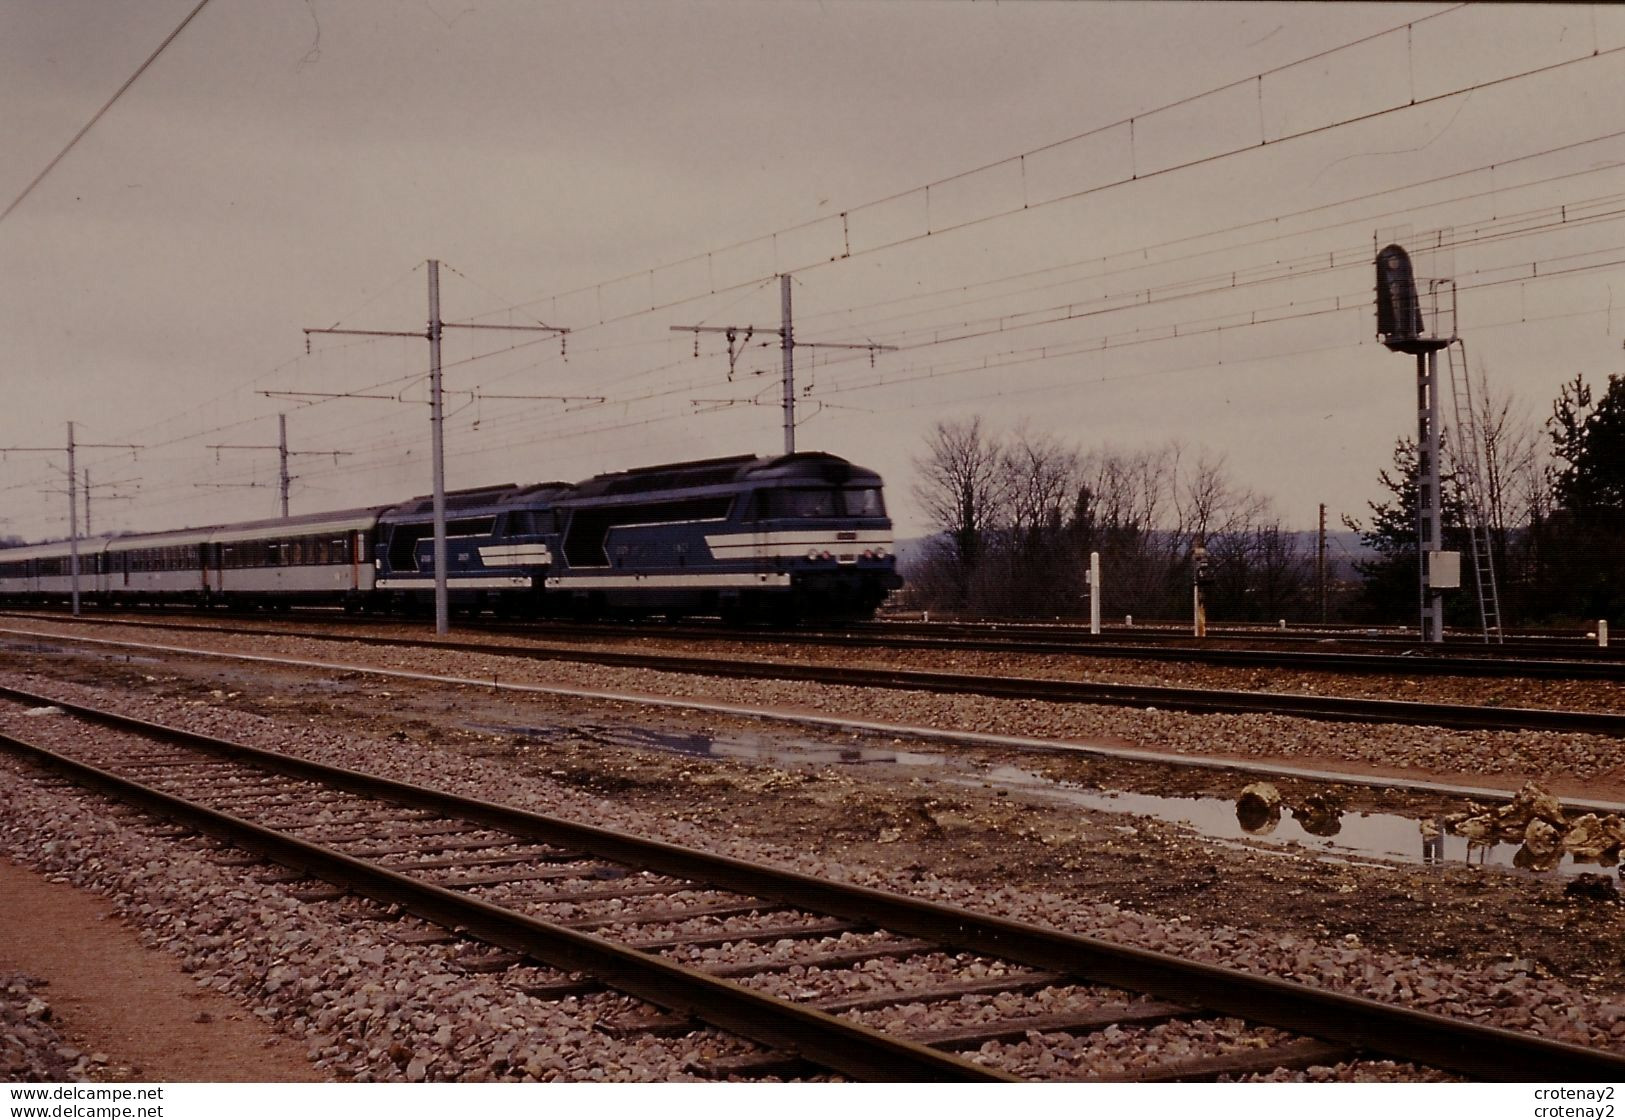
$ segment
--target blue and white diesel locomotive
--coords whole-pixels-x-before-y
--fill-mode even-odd
[[[447,494],[447,585],[451,604],[461,611],[556,617],[716,615],[733,621],[867,618],[900,583],[879,475],[830,454],[799,453],[776,457],[742,456],[652,467],[598,476],[583,482],[496,486]],[[86,538],[80,541],[81,589],[96,603],[178,602],[271,606],[295,603],[337,603],[365,611],[422,610],[432,601],[434,582],[432,499],[419,498],[397,505],[165,533]],[[71,590],[69,544],[59,542],[0,551],[0,598],[15,602],[64,599]]]

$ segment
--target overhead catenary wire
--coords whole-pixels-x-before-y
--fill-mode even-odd
[[[1247,323],[1220,321],[1204,325],[1186,319],[1162,330],[1093,340],[1071,347],[1041,347],[1025,360],[1059,360],[1082,352],[1109,350],[1178,338],[1189,339],[1205,333],[1216,333],[1341,312],[1367,313],[1365,293],[1349,291],[1345,305],[1304,310],[1277,317],[1266,315]],[[1557,260],[1527,262],[1514,270],[1515,275],[1491,278],[1472,287],[1546,281],[1561,278],[1579,270],[1620,267],[1625,261],[1617,257],[1563,268]],[[831,396],[866,389],[893,387],[907,380],[932,379],[1001,366],[998,361],[971,366],[930,367],[917,377],[899,376],[904,371],[895,371],[868,384],[832,381],[827,391]],[[555,438],[585,437],[605,431],[647,426],[683,415],[680,411],[642,420],[624,420],[605,425],[543,430]],[[699,386],[692,382],[651,391],[616,403],[623,405],[666,398],[684,399]],[[409,449],[415,442],[410,438],[383,441],[378,448],[383,451]],[[457,460],[471,458],[494,450],[489,446],[454,453]],[[496,448],[524,445],[523,439]]]
[[[1555,62],[1444,90],[1422,98],[1412,98],[1375,111],[1353,114],[1312,127],[1198,157],[1181,160],[1156,170],[1135,170],[1126,176],[1038,202],[1026,202],[951,225],[929,228],[895,239],[817,259],[778,265],[774,271],[800,273],[1004,218],[1243,155],[1253,154],[1267,147],[1404,112],[1600,59],[1612,59],[1625,53],[1625,44],[1593,50]],[[1200,100],[1369,43],[1427,21],[1466,9],[1467,5],[1456,6],[1353,41],[1102,126],[842,211],[837,217],[845,222],[851,215],[890,204],[1002,166],[1018,165],[1024,160]],[[601,291],[661,271],[681,268],[756,244],[767,243],[836,219],[824,217],[793,225],[686,258],[516,305],[516,309]],[[680,300],[640,308],[638,313],[670,310],[688,301]],[[772,278],[770,274],[743,279],[724,290],[734,290],[746,284]],[[616,320],[607,317],[597,322],[584,322],[581,327],[602,325]]]
[[[1366,200],[1392,194],[1396,191],[1410,190],[1456,179],[1491,172],[1498,168],[1510,167],[1522,162],[1544,158],[1625,136],[1625,130],[1589,138],[1569,144],[1555,146],[1521,156],[1504,158],[1495,162],[1408,184],[1382,192],[1375,192],[1329,203],[1325,203],[1289,214],[1247,222],[1221,230],[1189,236],[1131,251],[1125,251],[1100,259],[1103,263],[1115,257],[1127,258],[1148,256],[1160,249],[1210,238],[1229,232],[1237,232],[1262,226],[1279,225],[1289,219],[1351,205]],[[247,419],[192,434],[198,436],[218,434],[262,420],[269,414],[261,414]],[[753,290],[762,288],[773,281],[769,276],[753,285],[740,285],[742,293],[735,302],[749,296]],[[1543,180],[1535,181],[1539,183],[1580,175],[1593,174],[1615,164],[1599,168],[1588,168]],[[368,339],[357,342],[350,342],[333,345],[324,348],[328,353],[336,349],[377,344],[377,339]],[[1454,196],[1454,200],[1468,200],[1498,193],[1493,185],[1490,190]],[[1345,221],[1339,226],[1391,216],[1402,211],[1390,211],[1383,213]],[[632,380],[644,375],[644,371],[634,371],[616,378],[617,382]],[[1499,188],[1500,193],[1525,189],[1536,184],[1519,184],[1514,186]],[[292,359],[257,380],[262,382],[272,374],[293,364],[299,359]],[[1417,204],[1407,209],[1416,210],[1442,205],[1442,201]],[[670,362],[646,372],[656,373],[680,363]],[[616,343],[620,346],[635,346],[650,345],[650,342]],[[1207,254],[1229,251],[1228,246],[1203,251]],[[518,344],[507,349],[518,349],[537,344],[533,341]],[[1007,278],[985,282],[990,285],[1004,283]],[[211,402],[205,402],[188,411],[195,412]],[[466,360],[475,361],[487,356],[482,354]],[[215,401],[223,399],[230,394],[221,394]],[[1142,264],[1134,264],[1132,268],[1146,267]],[[1075,265],[1063,265],[1056,268],[1069,268]],[[179,437],[175,442],[182,442],[186,437]],[[921,297],[914,296],[907,298],[916,299]],[[1281,237],[1290,235],[1280,233]],[[381,387],[381,384],[370,387]]]
[[[29,183],[23,190],[0,214],[0,224],[6,220],[92,129],[205,7],[209,0],[201,0],[133,73],[75,134],[64,147]]]
[[[624,394],[618,399],[605,402],[608,407],[622,407],[639,403],[643,401],[652,401],[670,397],[678,397],[685,391],[690,391],[687,385],[680,386],[668,383],[654,386],[648,393]],[[652,381],[658,378],[669,381],[669,376],[673,368],[679,365],[679,362],[674,361],[654,364],[640,369],[634,369],[618,375],[616,381],[629,385],[635,384],[641,379],[647,381]],[[525,371],[514,371],[488,378],[482,377],[482,382],[493,384],[503,381],[511,380],[516,377],[525,375]],[[381,419],[377,421],[368,421],[362,424],[355,425],[356,430],[365,430],[371,427],[385,427],[392,422]],[[613,343],[606,341],[602,349],[606,351],[611,345],[619,347],[626,347],[646,345],[653,345],[649,343],[625,342],[617,341]],[[748,285],[741,284],[735,290],[741,294],[735,296],[736,300],[742,300],[748,298],[751,293]],[[697,295],[688,295],[684,302],[691,303],[715,295],[715,292],[703,292]],[[411,441],[403,439],[395,443],[395,448],[406,448],[411,446]],[[942,182],[949,182],[961,176],[954,176],[927,185],[927,187],[933,187]],[[534,416],[544,416],[543,410],[526,410]],[[642,277],[646,273],[640,272],[627,275],[630,277]],[[923,314],[935,314],[940,316],[941,312],[940,308],[934,312],[928,311]],[[758,286],[770,282],[770,277],[759,282]],[[1151,114],[1143,113],[1136,119],[1143,119]],[[623,321],[633,319],[636,315],[628,315]],[[469,363],[481,360],[481,358],[470,358]],[[481,315],[504,313],[500,312],[485,312]],[[976,169],[962,174],[965,175],[974,174]],[[1379,33],[1380,35],[1393,33],[1391,28],[1390,31]],[[486,430],[490,429],[493,425],[488,421]],[[1502,160],[1500,165],[1504,165],[1510,161]],[[1267,220],[1279,221],[1280,218]],[[1344,48],[1352,44],[1343,44]],[[637,314],[649,314],[646,312],[641,312]],[[1068,141],[1061,141],[1057,143],[1065,143]],[[1298,60],[1299,64],[1305,60]],[[1467,174],[1472,172],[1463,172],[1462,174]],[[480,454],[476,451],[471,454]],[[250,421],[244,421],[240,423],[247,423]],[[1336,203],[1327,205],[1339,205]],[[1447,13],[1437,13],[1442,15]],[[831,367],[826,365],[826,369]],[[1435,17],[1426,17],[1430,19]],[[1374,38],[1379,36],[1370,36]],[[535,368],[543,368],[539,366]]]

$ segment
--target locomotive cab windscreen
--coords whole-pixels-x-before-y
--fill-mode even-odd
[[[884,518],[886,514],[881,487],[855,486],[851,487],[802,487],[758,490],[750,508],[755,519]]]

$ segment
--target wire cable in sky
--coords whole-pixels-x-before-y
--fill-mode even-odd
[[[21,193],[0,215],[0,222],[4,222],[110,109],[205,6],[210,0],[201,0],[192,10],[112,96],[73,137],[67,144],[24,189]]]

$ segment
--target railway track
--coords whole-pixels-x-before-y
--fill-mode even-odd
[[[1300,649],[1364,650],[1445,662],[1514,659],[1625,662],[1625,645],[1599,646],[1594,637],[1571,634],[1513,635],[1492,644],[1477,636],[1447,635],[1443,643],[1423,643],[1415,634],[1371,632],[1352,627],[1277,629],[1262,627],[1209,627],[1205,638],[1199,641],[1191,635],[1190,624],[1106,625],[1098,635],[1091,634],[1086,626],[1070,623],[1045,624],[1014,621],[961,622],[957,621],[880,620],[843,627],[814,628],[818,632],[977,639],[992,636],[1116,648],[1170,646],[1238,648],[1284,652]]]
[[[1618,1080],[1625,1076],[1625,1057],[1169,957],[988,915],[703,852],[325,765],[8,688],[0,698],[31,705],[52,704],[96,729],[66,753],[0,736],[0,745],[72,780],[332,884],[334,892],[306,891],[310,902],[344,891],[365,895],[441,928],[401,934],[421,940],[469,936],[508,953],[485,958],[487,969],[542,961],[562,974],[522,989],[533,998],[559,998],[609,986],[659,1009],[602,1026],[610,1032],[686,1033],[702,1023],[752,1041],[759,1047],[695,1071],[715,1077],[779,1076],[825,1070],[860,1080],[1012,1080],[983,1046],[1003,1040],[1042,1040],[1071,1056],[1056,1067],[1066,1079],[1088,1077],[1089,1039],[1225,1019],[1244,1019],[1246,1028],[1209,1033],[1226,1041],[1215,1052],[1142,1069],[1134,1080],[1201,1080],[1379,1057],[1411,1062],[1481,1079]],[[808,968],[830,979],[874,961],[932,963],[896,979],[806,991]],[[954,1008],[953,1024],[920,1031],[902,1009],[924,1005]],[[732,945],[738,956],[697,968],[697,948]]]
[[[1196,640],[1188,634],[1168,633],[1146,636],[1125,632],[1097,637],[1086,632],[1002,626],[937,629],[933,627],[877,625],[846,631],[810,631],[809,639],[846,645],[903,648],[939,648],[1193,663],[1224,666],[1263,667],[1346,673],[1580,680],[1625,680],[1625,660],[1616,648],[1527,644],[1489,646],[1460,644],[1433,646],[1417,642],[1351,640],[1345,637],[1282,638],[1235,635]]]
[[[1302,693],[1269,692],[1093,682],[1025,676],[999,676],[810,663],[584,649],[579,646],[502,643],[422,637],[393,637],[349,631],[216,626],[148,621],[122,624],[182,632],[272,636],[509,657],[538,661],[561,661],[721,678],[784,680],[862,688],[899,689],[1068,704],[1093,704],[1205,713],[1267,713],[1330,721],[1443,727],[1469,730],[1570,732],[1625,737],[1625,713],[1403,701]],[[37,639],[105,641],[13,630],[2,632]]]
[[[1625,680],[1625,653],[1622,649],[1528,643],[1496,646],[1454,644],[1440,647],[1384,640],[1352,643],[1346,638],[1235,635],[1200,642],[1178,633],[1129,631],[1097,636],[1075,628],[995,625],[880,623],[840,628],[805,628],[781,631],[696,625],[643,625],[533,622],[519,623],[475,619],[463,621],[462,627],[471,632],[576,643],[614,638],[701,642],[724,641],[758,646],[813,645],[841,649],[900,649],[1117,659],[1352,674],[1560,680]],[[303,626],[357,628],[369,620],[352,616],[341,619],[308,614],[299,619]],[[59,614],[15,614],[11,617],[63,617]],[[119,619],[122,625],[148,621]],[[1360,648],[1327,648],[1354,644]]]

